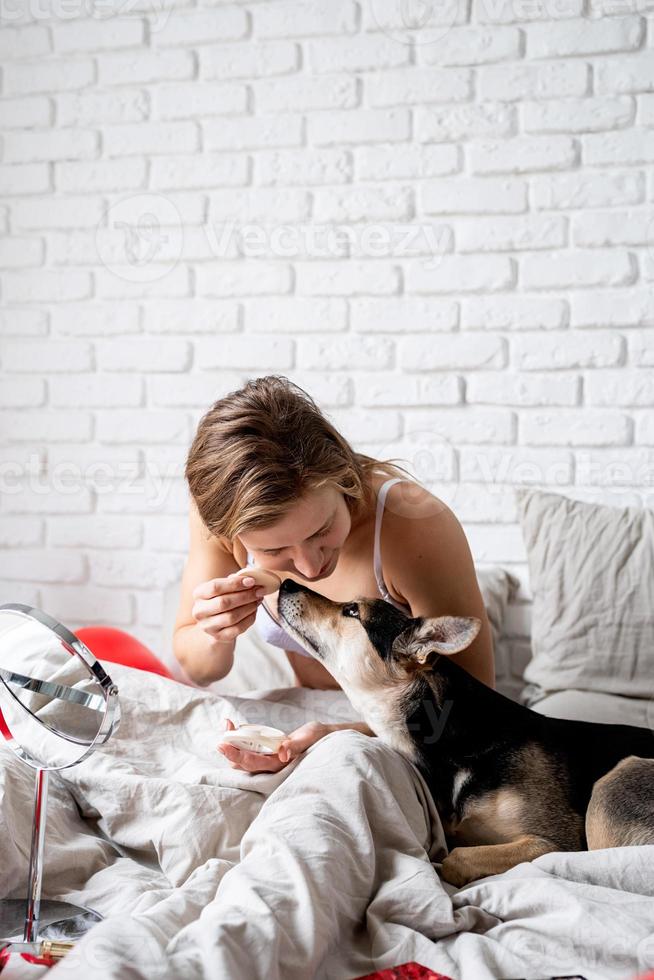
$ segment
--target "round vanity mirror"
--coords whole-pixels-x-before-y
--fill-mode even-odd
[[[116,687],[90,651],[74,634],[41,610],[22,604],[0,604],[0,736],[19,758],[36,771],[33,829],[29,873],[28,894],[26,899],[0,899],[0,947],[10,942],[15,948],[37,943],[37,938],[75,939],[101,918],[96,912],[61,902],[40,902],[48,775],[50,771],[66,769],[82,761],[98,746],[106,742],[118,725],[120,714]]]

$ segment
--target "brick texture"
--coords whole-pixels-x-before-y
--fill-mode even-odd
[[[141,4],[95,17],[87,3],[77,16],[8,16],[0,40],[2,63],[0,185],[0,473],[0,601],[34,601],[76,625],[111,621],[158,649],[162,590],[180,574],[186,547],[188,502],[182,477],[185,454],[199,418],[210,403],[253,376],[281,372],[308,390],[360,451],[401,459],[458,513],[478,565],[502,564],[520,577],[521,588],[509,611],[498,671],[504,689],[514,693],[529,652],[531,592],[512,488],[529,483],[592,501],[654,505],[654,20],[643,5],[552,4],[539,0],[473,0],[448,18],[406,30],[397,5],[352,0]]]

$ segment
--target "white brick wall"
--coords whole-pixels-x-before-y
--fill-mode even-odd
[[[72,626],[103,621],[128,629],[158,650],[162,589],[179,577],[187,544],[187,497],[181,469],[195,425],[208,404],[254,375],[280,371],[308,389],[357,447],[380,457],[400,457],[459,514],[478,564],[503,564],[519,575],[523,586],[507,617],[507,656],[497,665],[510,692],[529,654],[529,587],[512,490],[524,482],[607,503],[654,505],[654,17],[640,0],[584,5],[581,0],[484,0],[435,8],[419,29],[404,22],[397,0],[268,0],[132,2],[110,18],[105,7],[24,1],[8,4],[1,20],[0,318],[0,599],[34,601]]]

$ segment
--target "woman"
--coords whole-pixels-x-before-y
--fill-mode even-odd
[[[178,661],[193,681],[203,685],[224,677],[232,667],[236,638],[256,622],[266,640],[284,649],[299,685],[314,688],[339,688],[329,672],[285,632],[275,617],[277,593],[266,597],[267,607],[249,579],[237,583],[230,576],[250,563],[303,583],[333,601],[345,602],[359,596],[384,598],[411,616],[465,615],[479,617],[483,626],[472,645],[452,659],[482,682],[495,686],[491,631],[465,533],[448,505],[404,475],[401,467],[354,452],[305,391],[280,375],[255,379],[215,403],[201,419],[187,458],[185,474],[190,489],[190,550],[182,580],[180,605],[174,629],[173,648]],[[332,726],[313,721],[290,733],[275,757],[224,746],[219,747],[234,767],[253,772],[276,771],[330,731],[351,728],[373,736],[364,722]]]

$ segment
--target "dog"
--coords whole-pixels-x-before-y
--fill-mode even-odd
[[[332,601],[287,577],[279,587],[278,615],[290,634],[311,651],[339,683],[354,707],[378,738],[414,763],[425,778],[442,821],[449,851],[440,868],[443,879],[458,887],[547,853],[638,844],[654,844],[654,732],[637,727],[548,718],[499,694],[448,658],[471,644],[482,624],[478,617],[408,617],[386,600],[361,598],[344,604]]]

